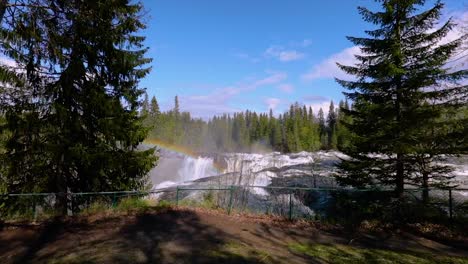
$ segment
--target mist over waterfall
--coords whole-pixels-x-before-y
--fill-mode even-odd
[[[207,157],[192,157],[187,155],[164,149],[160,149],[159,153],[160,157],[158,164],[150,173],[150,177],[154,188],[156,189],[179,185],[197,180],[203,178],[219,174],[220,172],[215,168],[213,158]]]
[[[213,176],[219,173],[217,169],[214,167],[214,163],[212,158],[204,157],[198,157],[194,158],[189,156],[185,156],[183,160],[181,168],[177,172],[180,178],[183,182],[192,181],[210,176]]]

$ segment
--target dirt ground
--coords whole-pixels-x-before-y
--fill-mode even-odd
[[[352,240],[345,235],[295,223],[274,223],[269,219],[232,215],[210,211],[168,208],[169,209],[124,215],[112,215],[96,217],[77,217],[70,219],[53,220],[37,224],[18,224],[5,226],[0,232],[0,263],[7,263],[323,263],[323,261],[292,251],[288,245],[295,244],[350,244],[361,247],[373,247],[401,251],[420,252],[434,254],[468,257],[468,245],[454,247],[409,234],[392,235],[385,237],[377,237],[370,235],[360,234]]]

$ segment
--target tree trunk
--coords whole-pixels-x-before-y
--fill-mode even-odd
[[[0,0],[0,26],[1,24],[1,23],[7,8],[8,0]]]
[[[404,165],[403,161],[402,154],[397,154],[396,172],[396,176],[395,180],[396,188],[395,187],[396,196],[400,198],[403,196],[404,186]]]
[[[56,178],[56,192],[58,193],[56,196],[56,202],[55,206],[56,212],[62,216],[66,216],[68,211],[68,205],[69,201],[68,200],[66,176],[65,170],[63,169],[65,156],[62,152],[60,159],[59,165],[58,167],[60,168],[57,173]]]
[[[429,188],[428,181],[429,177],[428,172],[423,172],[422,175],[422,181],[423,179],[422,186],[423,190],[422,191],[422,199],[424,204],[427,204],[429,200],[429,193],[428,186]]]
[[[402,77],[399,73],[395,78],[396,84],[396,98],[395,105],[396,115],[397,129],[396,133],[397,137],[397,141],[401,142],[401,123],[403,119],[401,110],[402,106]],[[401,198],[403,194],[404,188],[404,165],[403,154],[399,152],[399,145],[397,151],[397,155],[396,168],[395,189],[397,197]],[[403,65],[403,60],[401,56],[401,50],[402,52],[401,43],[401,22],[400,18],[401,16],[400,12],[400,8],[396,2],[396,32],[398,55],[395,55],[395,65],[401,68]]]

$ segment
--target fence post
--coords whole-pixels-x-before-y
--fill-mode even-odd
[[[176,206],[180,205],[179,204],[179,186],[177,186],[176,189]]]
[[[451,220],[453,216],[453,211],[452,196],[452,190],[453,189],[449,188],[449,216]]]
[[[34,214],[33,218],[34,216],[33,222],[36,222],[37,220],[37,216],[36,201],[36,197],[33,196],[33,216]]]
[[[231,184],[230,189],[230,195],[228,209],[228,215],[230,215],[232,209],[232,205],[233,195],[234,188]]]
[[[292,196],[292,192],[290,192],[289,197],[289,220],[292,220],[292,213],[293,205]]]
[[[116,194],[114,191],[113,195],[113,199],[112,206],[115,208],[117,204],[117,201]]]
[[[73,216],[73,197],[74,199],[73,193],[70,193],[69,206],[67,205],[68,210],[67,213],[68,216]],[[67,197],[69,193],[67,191]]]

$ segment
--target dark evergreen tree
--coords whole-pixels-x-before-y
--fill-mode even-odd
[[[144,66],[151,60],[145,57],[146,49],[143,45],[144,37],[135,34],[145,26],[141,20],[141,5],[119,0],[101,1],[25,1],[20,5],[13,5],[12,16],[4,16],[0,32],[2,52],[21,68],[18,80],[12,79],[6,84],[12,86],[9,102],[1,105],[6,117],[6,128],[11,134],[7,142],[1,165],[6,177],[6,192],[55,192],[60,193],[90,191],[104,191],[138,189],[146,187],[146,175],[156,161],[152,150],[140,151],[136,148],[145,138],[147,133],[138,112],[141,103],[138,99],[145,90],[138,88],[139,81],[151,70]],[[65,213],[70,204],[64,195],[57,198],[57,206]],[[72,206],[80,206],[80,200],[75,200]]]
[[[328,149],[336,149],[337,143],[337,135],[336,130],[337,122],[337,118],[333,101],[330,102],[329,111],[327,117],[327,131],[328,139],[327,143],[328,145]]]
[[[422,178],[425,173],[434,180],[433,184],[443,184],[445,179],[449,178],[447,167],[426,167],[426,173],[416,166],[418,158],[425,157],[424,164],[432,164],[433,159],[444,154],[450,154],[458,151],[452,142],[458,137],[447,137],[447,133],[440,129],[441,114],[448,106],[457,107],[455,102],[465,104],[461,99],[468,89],[455,83],[468,75],[466,70],[449,70],[444,65],[461,42],[462,38],[442,45],[439,41],[454,27],[451,19],[435,29],[443,7],[442,2],[436,2],[432,8],[419,13],[418,9],[426,1],[418,0],[405,1],[401,0],[380,0],[383,11],[373,12],[363,7],[359,7],[359,11],[365,20],[378,26],[376,30],[365,31],[370,37],[347,37],[355,44],[360,46],[364,55],[355,55],[359,62],[356,66],[339,65],[342,70],[356,77],[355,81],[336,80],[350,91],[344,94],[354,102],[352,110],[345,111],[352,119],[352,123],[347,126],[354,135],[352,145],[344,151],[352,158],[341,163],[342,177],[337,178],[343,183],[358,186],[366,186],[375,184],[393,187],[398,196],[402,195],[406,184],[420,184]]]
[[[309,122],[314,123],[315,121],[314,115],[313,112],[312,107],[309,106],[308,115],[308,120]]]
[[[347,101],[347,100],[344,101],[340,101],[339,105],[339,109],[337,117],[337,126],[336,130],[337,138],[337,149],[340,150],[344,150],[350,147],[351,138],[351,134],[349,130],[348,129],[346,124],[350,124],[353,122],[352,121],[349,115],[347,115],[345,111],[349,111],[349,105]]]
[[[328,143],[327,134],[327,130],[325,122],[324,112],[323,112],[322,108],[320,108],[318,114],[318,120],[319,132],[319,136],[321,144],[321,148],[326,148]]]
[[[155,96],[153,96],[151,100],[150,107],[150,114],[152,117],[156,117],[160,114],[160,110],[159,105]]]
[[[144,96],[144,97],[141,107],[141,115],[144,116],[148,115],[149,111],[149,106],[150,108],[148,95],[145,91]]]
[[[174,103],[174,113],[176,117],[179,116],[180,112],[180,108],[178,96],[175,96]]]

